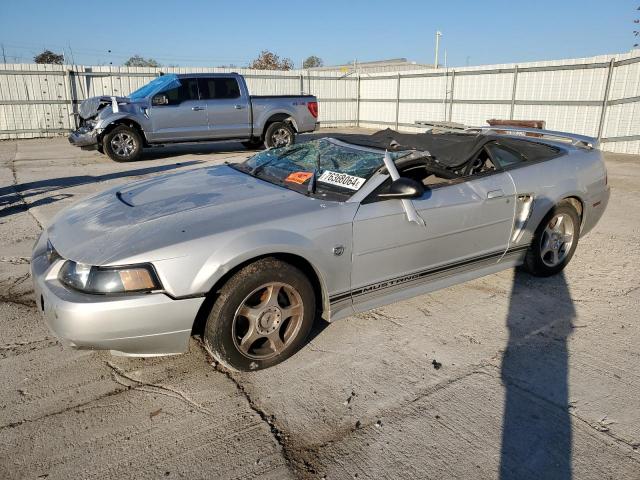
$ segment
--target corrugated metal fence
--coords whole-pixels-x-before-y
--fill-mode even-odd
[[[161,68],[63,66],[24,64],[0,65],[0,139],[41,137],[65,133],[75,127],[77,104],[85,98],[98,95],[125,95],[162,73],[215,72],[235,71],[244,74],[252,94],[294,94],[305,92],[318,96],[320,104],[320,119],[322,126],[357,126],[378,128],[388,126],[405,130],[416,130],[415,121],[451,121],[480,126],[489,118],[546,120],[547,128],[600,137],[606,150],[640,155],[640,50],[626,54],[533,63],[372,74],[345,74],[338,72],[313,72],[298,70],[285,72],[219,68]]]

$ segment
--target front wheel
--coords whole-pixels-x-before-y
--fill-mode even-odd
[[[135,129],[125,125],[119,125],[112,130],[105,134],[102,141],[102,145],[105,153],[114,161],[121,162],[135,161],[141,158],[142,154],[143,144],[141,136]]]
[[[580,219],[575,209],[569,202],[563,201],[553,208],[545,217],[536,230],[532,243],[525,257],[524,268],[533,275],[544,277],[556,274],[563,270],[572,258],[578,243],[580,227]]]
[[[285,122],[275,122],[270,124],[265,133],[265,138],[264,143],[266,148],[277,148],[291,145],[295,143],[295,133],[291,125]]]
[[[278,364],[291,356],[302,347],[313,325],[315,314],[315,295],[311,284],[305,274],[293,266],[274,258],[264,258],[245,267],[230,278],[221,289],[206,322],[203,339],[205,346],[215,359],[228,368],[243,371],[263,369]]]

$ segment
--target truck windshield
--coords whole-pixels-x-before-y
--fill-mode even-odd
[[[161,88],[171,88],[180,86],[180,82],[176,74],[169,74],[167,75],[163,75],[153,80],[130,94],[127,98],[134,99],[143,99]]]
[[[332,197],[338,200],[344,200],[358,191],[373,174],[377,170],[383,165],[384,151],[348,144],[332,138],[323,138],[305,143],[281,148],[267,150],[259,153],[239,164],[231,165],[236,169],[262,179],[302,193],[312,193],[321,197]],[[392,160],[404,155],[408,152],[391,152]],[[310,183],[315,180],[315,188],[310,188]]]

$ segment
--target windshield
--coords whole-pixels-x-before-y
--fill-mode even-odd
[[[237,169],[254,176],[296,191],[330,199],[341,200],[347,199],[363,186],[376,170],[383,166],[384,151],[352,145],[330,138],[323,138],[305,143],[264,151],[257,154],[240,164],[232,165]],[[392,160],[404,155],[408,152],[390,152]],[[315,189],[313,183],[315,179]]]
[[[180,86],[180,82],[178,78],[175,74],[171,74],[167,75],[163,75],[155,79],[138,89],[131,93],[127,98],[134,99],[141,99],[146,97],[162,87],[171,87],[171,88]]]

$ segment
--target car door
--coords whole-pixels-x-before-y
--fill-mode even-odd
[[[199,98],[197,78],[179,78],[180,85],[157,93],[152,97],[151,106],[148,113],[151,123],[152,131],[149,137],[152,142],[196,140],[206,138],[209,132],[207,119],[206,104]],[[166,98],[166,103],[161,103]]]
[[[380,200],[362,204],[355,215],[353,228],[352,300],[356,311],[363,311],[455,283],[473,276],[468,273],[494,267],[507,249],[514,219],[515,189],[507,172],[494,172],[462,182],[427,189],[421,198],[412,200],[415,208],[425,222],[424,226],[408,221],[400,200]]]
[[[231,138],[240,138],[247,139],[251,135],[250,110],[247,97],[242,95],[238,81],[235,77],[214,76],[216,77],[202,77],[198,79],[201,98],[206,104],[209,133],[211,137],[220,139]]]

